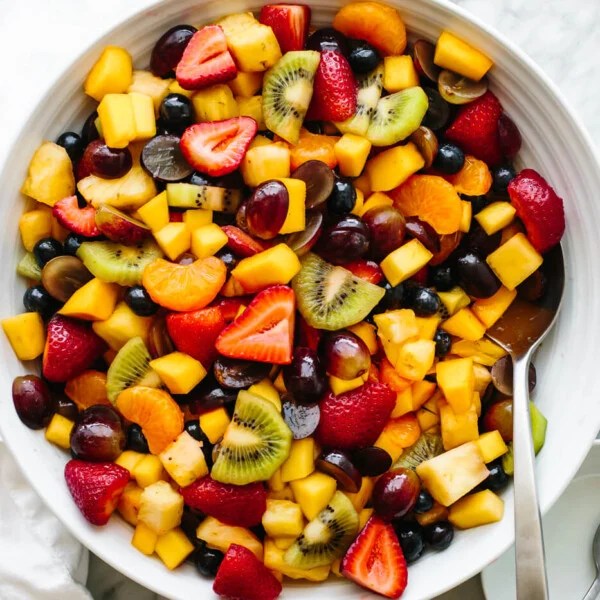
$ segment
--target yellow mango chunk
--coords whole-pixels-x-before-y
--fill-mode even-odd
[[[386,256],[380,264],[380,266],[386,278],[393,287],[414,275],[429,262],[433,255],[424,245],[416,239],[412,239]]]
[[[368,376],[368,373],[366,378],[364,375],[350,380],[344,380],[334,376],[329,376],[329,384],[332,391],[336,396],[353,390],[363,386]]]
[[[290,485],[297,503],[298,503],[304,515],[309,521],[313,519],[325,508],[332,498],[336,490],[337,483],[332,477],[320,472],[315,472],[306,477],[292,481]]]
[[[483,338],[477,341],[459,340],[452,343],[451,349],[451,353],[464,358],[471,357],[473,361],[486,366],[493,366],[495,362],[507,354],[505,350],[490,340]]]
[[[155,547],[155,552],[165,565],[171,570],[175,569],[178,566],[193,552],[194,547],[182,530],[178,528],[176,528],[158,537]]]
[[[228,414],[224,407],[220,407],[220,408],[201,414],[199,420],[201,428],[208,438],[211,444],[215,444],[224,434],[230,422],[230,419]]]
[[[510,224],[514,219],[517,210],[508,202],[498,201],[488,205],[474,217],[488,235],[492,235]]]
[[[400,55],[396,56],[384,56],[384,67],[383,86],[386,91],[392,93],[405,89],[419,85],[419,77],[414,65],[412,57],[408,55]]]
[[[284,483],[299,479],[305,478],[313,472],[315,468],[314,459],[314,439],[310,437],[298,440],[293,440],[291,446],[290,453],[288,457],[281,467],[281,478]]]
[[[347,328],[364,341],[372,356],[377,353],[378,349],[375,327],[370,323],[363,321]]]
[[[180,525],[183,512],[183,497],[176,491],[166,481],[159,481],[146,487],[142,493],[140,507],[138,515],[138,521],[145,524],[159,535],[162,535]]]
[[[383,206],[393,206],[393,199],[388,195],[382,192],[378,192],[372,193],[369,192],[369,196],[367,200],[363,203],[362,207],[355,213],[359,216],[364,216],[369,210]]]
[[[482,338],[485,333],[486,328],[477,318],[469,308],[462,308],[455,314],[441,324],[441,328],[450,334],[470,341],[476,341]]]
[[[107,145],[113,148],[125,148],[136,136],[136,128],[132,103],[128,94],[117,94],[111,93],[105,95],[98,107],[98,113],[103,135]]]
[[[492,296],[488,298],[476,300],[472,305],[471,310],[480,321],[488,328],[495,324],[498,319],[503,315],[515,299],[517,294],[516,290],[509,290],[502,285],[497,292]]]
[[[363,477],[359,491],[355,493],[351,493],[343,492],[350,500],[358,514],[363,510],[370,498],[375,484],[373,478]]]
[[[235,100],[231,89],[225,84],[218,84],[196,91],[192,97],[192,103],[194,107],[197,122],[206,122],[224,120],[239,116],[239,107]]]
[[[181,222],[173,222],[166,225],[161,229],[153,234],[162,251],[173,261],[179,256],[191,248],[191,234],[185,223]]]
[[[412,387],[409,387],[401,392],[397,392],[396,402],[393,410],[389,418],[396,418],[413,411],[413,398]]]
[[[483,525],[500,521],[504,513],[504,501],[490,490],[484,490],[461,499],[451,506],[448,519],[454,526],[460,529],[467,529]]]
[[[100,321],[108,319],[114,311],[120,290],[120,286],[112,283],[107,283],[97,278],[93,278],[76,291],[67,301],[58,312],[63,315],[85,320]]]
[[[418,330],[418,337],[422,339],[432,340],[434,337],[438,327],[441,321],[441,317],[438,314],[427,317],[416,317],[416,323]]]
[[[494,430],[494,431],[483,433],[476,441],[482,456],[485,463],[489,463],[503,455],[509,450],[498,430]]]
[[[371,188],[374,191],[388,191],[393,189],[400,185],[405,181],[413,174],[422,169],[425,165],[424,159],[414,143],[409,142],[404,145],[393,147],[380,153],[368,161],[366,165],[366,170],[368,174]]]
[[[141,488],[145,488],[167,478],[166,472],[158,456],[150,455],[145,455],[138,463],[133,466],[132,475],[135,479],[137,483]]]
[[[438,401],[440,421],[440,426],[443,444],[445,450],[450,450],[467,442],[474,441],[478,439],[478,415],[475,407],[472,403],[465,412],[456,413],[448,402],[441,400]]]
[[[270,401],[280,412],[282,407],[279,392],[274,386],[270,379],[266,378],[249,387],[248,392],[262,397]]]
[[[205,541],[209,547],[215,548],[226,554],[231,544],[235,544],[243,546],[251,551],[261,562],[263,558],[263,546],[257,537],[248,529],[241,527],[226,525],[213,517],[209,516],[202,521],[196,530],[196,534],[198,538]]]
[[[191,232],[201,227],[211,224],[213,220],[213,211],[206,209],[191,209],[184,212],[183,217],[183,221]]]
[[[267,568],[293,579],[304,579],[315,582],[325,581],[328,577],[330,572],[330,565],[317,567],[310,569],[301,569],[290,566],[284,559],[285,550],[278,548],[274,540],[266,538],[264,549],[264,563]]]
[[[267,129],[264,121],[262,103],[262,96],[253,96],[248,98],[235,96],[235,100],[238,106],[239,114],[241,116],[247,116],[253,118],[257,123],[258,129],[261,130]]]
[[[133,70],[131,57],[125,49],[114,46],[108,46],[103,51],[100,57],[90,71],[84,84],[84,92],[99,102],[109,93],[123,93],[127,91],[132,82],[132,78]]]
[[[156,135],[156,124],[153,101],[151,97],[145,94],[137,92],[130,92],[128,96],[132,105],[133,114],[135,129],[134,141],[142,140],[146,140]]]
[[[44,349],[46,333],[46,329],[42,319],[38,312],[27,312],[11,317],[2,320],[2,327],[15,354],[21,360],[33,360],[42,354]]]
[[[141,453],[129,450],[124,450],[114,462],[120,466],[127,469],[132,475],[135,468],[141,461],[145,455]]]
[[[165,190],[146,203],[138,209],[138,214],[141,220],[154,232],[158,231],[169,223],[169,211],[167,199],[167,192]]]
[[[74,426],[74,422],[57,413],[53,415],[53,416],[45,431],[45,438],[50,442],[64,449],[68,450],[70,447],[70,435]]]
[[[254,96],[262,87],[263,72],[248,72],[238,71],[238,72],[235,78],[227,83],[234,95],[247,98]]]
[[[354,214],[358,216],[361,214],[364,203],[364,194],[361,190],[356,187],[354,187],[355,192],[356,196],[355,204],[350,214]]]
[[[135,482],[130,481],[126,486],[121,495],[117,507],[118,511],[125,521],[135,527],[138,522],[138,515],[143,489],[138,486]]]
[[[407,341],[417,338],[419,331],[415,314],[412,309],[398,309],[373,316],[377,328],[377,334],[381,341],[391,363],[395,364],[397,357],[397,350],[400,346]],[[394,360],[388,354],[387,347],[392,346],[396,349],[393,353]]]
[[[191,98],[194,93],[194,90],[187,90],[181,87],[181,86],[176,80],[170,80],[169,89],[169,93],[175,93],[183,95],[187,97],[187,98]]]
[[[278,179],[283,183],[287,190],[289,199],[288,210],[285,220],[279,231],[280,234],[287,234],[295,232],[303,231],[305,227],[305,214],[306,184],[303,180],[291,178],[282,178]]]
[[[350,133],[345,133],[336,143],[334,147],[335,156],[338,162],[338,166],[341,174],[348,177],[358,177],[362,172],[371,149],[371,144],[366,138]]]
[[[39,240],[48,237],[52,237],[53,222],[52,213],[48,210],[37,209],[24,213],[19,220],[19,230],[21,235],[21,239],[24,247],[28,252],[32,252],[35,245]]]
[[[398,354],[398,359],[395,365],[396,370],[401,376],[414,381],[422,380],[434,363],[435,353],[435,343],[431,340],[416,340],[407,342],[402,346]]]
[[[415,382],[412,386],[412,400],[413,410],[415,411],[422,407],[433,395],[437,388],[436,383],[425,380]]]
[[[284,143],[273,143],[265,137],[266,143],[258,143],[248,149],[244,157],[240,166],[240,171],[245,183],[250,187],[256,187],[267,180],[274,179],[288,178],[290,174],[291,155],[288,145]]]
[[[439,415],[436,413],[432,412],[425,408],[420,408],[416,413],[417,419],[419,423],[420,427],[422,431],[426,431],[439,424],[440,420]]]
[[[160,105],[162,101],[170,92],[170,86],[174,80],[164,79],[153,75],[150,71],[140,70],[135,70],[132,75],[132,79],[131,83],[127,89],[128,93],[134,92],[147,95],[152,99],[155,115],[158,116]]]
[[[470,358],[449,359],[438,363],[436,367],[437,383],[448,402],[456,413],[461,413],[467,411],[471,405],[474,389],[474,383],[473,360]]]
[[[479,81],[487,72],[492,67],[493,63],[490,59],[481,52],[457,37],[447,31],[443,31],[437,41],[434,58],[434,63],[439,66],[464,76],[475,81]]]
[[[180,352],[173,352],[150,361],[150,367],[156,372],[172,394],[186,394],[192,390],[207,375],[207,371],[200,362],[187,354]]]
[[[364,172],[353,181],[354,186],[362,192],[366,197],[370,195],[373,191],[371,188],[368,173]]]
[[[192,231],[191,238],[191,252],[198,258],[206,258],[214,255],[219,250],[226,245],[228,240],[227,236],[221,228],[216,223],[212,223],[196,228]]]
[[[518,233],[511,238],[488,256],[486,261],[505,287],[509,290],[513,290],[541,266],[543,259],[541,255],[537,252],[523,233]]]
[[[285,500],[277,500],[267,499],[266,506],[266,510],[262,517],[262,524],[268,536],[275,538],[289,536],[294,538],[301,534],[304,527],[303,513],[299,504]]]
[[[459,231],[466,233],[469,232],[471,224],[472,218],[472,205],[470,201],[461,200],[462,212],[459,228]]]
[[[132,546],[136,548],[141,553],[149,556],[153,554],[155,549],[158,536],[153,530],[143,523],[138,523],[135,529],[131,542]]]
[[[118,351],[126,342],[135,337],[140,337],[145,341],[147,337],[149,329],[153,321],[152,317],[142,317],[135,314],[125,302],[120,302],[108,319],[101,321],[95,321],[92,325],[94,332],[107,342],[111,349]]]

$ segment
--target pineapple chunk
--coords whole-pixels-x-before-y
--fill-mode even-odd
[[[279,500],[267,499],[266,510],[262,517],[262,524],[268,536],[275,538],[279,538],[289,536],[293,538],[297,537],[302,531],[304,527],[304,522],[302,510],[300,506],[293,502],[285,500]]]
[[[169,223],[169,213],[166,190],[165,190],[139,208],[138,213],[141,220],[151,229],[153,233],[159,231]],[[184,216],[184,223],[185,221],[185,214]]]
[[[478,446],[474,441],[464,444],[426,461],[417,466],[416,471],[421,480],[423,485],[435,499],[444,506],[449,506],[469,492],[488,477],[489,472],[485,465]]]
[[[191,233],[185,223],[181,222],[173,222],[167,224],[161,229],[153,234],[162,251],[173,261],[179,256],[191,248]]]
[[[124,450],[114,462],[120,466],[127,469],[130,473],[132,477],[134,477],[133,472],[135,468],[141,461],[145,456],[144,454],[130,450]]]
[[[29,164],[27,176],[21,188],[22,193],[42,203],[52,207],[60,200],[75,193],[75,182],[72,163],[65,149],[52,142],[44,142],[35,152]]]
[[[145,341],[153,321],[153,317],[141,317],[135,314],[125,302],[120,302],[108,319],[101,321],[97,321],[92,324],[92,328],[96,334],[107,342],[111,349],[118,351],[124,346],[126,342],[135,337],[140,337]]]
[[[440,421],[439,414],[440,413],[429,410],[429,408],[423,407],[416,412],[417,419],[420,427],[423,432],[427,431],[432,428],[438,425]]]
[[[114,310],[118,297],[121,288],[117,285],[112,283],[107,283],[95,277],[85,284],[72,295],[58,312],[63,315],[83,320],[102,321],[108,319]]]
[[[227,236],[221,228],[215,223],[211,223],[200,227],[195,228],[192,232],[191,239],[191,252],[198,258],[206,258],[212,256],[227,244],[228,240]]]
[[[410,309],[399,309],[401,310],[388,311],[384,313],[374,316],[375,325],[377,326],[377,334],[380,340],[387,358],[393,366],[397,365],[400,348],[405,342],[416,339],[418,335],[418,326],[414,312]]]
[[[135,527],[138,522],[138,515],[143,489],[138,486],[135,482],[129,482],[125,488],[119,499],[117,507],[118,512],[120,513],[124,520]]]
[[[131,92],[143,94],[148,96],[152,99],[155,116],[158,116],[160,106],[162,101],[170,92],[170,86],[173,80],[168,79],[164,79],[154,76],[151,72],[142,70],[133,71],[131,83],[127,89],[127,92]]]
[[[150,367],[156,372],[172,394],[186,394],[192,390],[208,374],[200,362],[187,354],[180,352],[173,352],[150,361]]]
[[[146,488],[153,484],[166,479],[167,476],[159,457],[150,454],[146,455],[136,464],[132,468],[131,474],[136,480],[138,485],[142,488]]]
[[[284,483],[290,481],[304,478],[311,474],[315,469],[314,458],[314,439],[311,437],[292,441],[290,452],[288,457],[285,462],[281,465],[281,478]]]
[[[517,210],[508,202],[502,201],[498,201],[490,204],[478,213],[475,218],[484,230],[489,236],[499,231],[510,224],[514,219]]]
[[[215,518],[208,515],[200,524],[197,529],[196,534],[198,538],[205,541],[208,546],[219,550],[225,554],[231,544],[235,544],[240,545],[250,550],[261,562],[263,558],[263,548],[261,543],[257,537],[248,529],[241,527],[226,525]]]
[[[477,443],[485,464],[489,463],[508,452],[508,448],[498,430],[484,433],[477,439]]]
[[[306,184],[303,180],[291,178],[280,178],[279,181],[281,181],[287,189],[289,201],[288,210],[285,220],[279,231],[280,234],[286,234],[303,231],[305,227],[305,212]]]
[[[386,256],[380,264],[382,270],[390,285],[395,286],[414,275],[429,262],[433,255],[431,252],[416,239],[412,239]]]
[[[474,383],[473,360],[470,358],[462,358],[458,359],[452,359],[440,362],[436,365],[437,382],[447,401],[456,413],[461,413],[467,411],[471,405],[474,389]]]
[[[343,176],[350,177],[358,177],[363,170],[371,149],[371,143],[366,138],[350,133],[346,133],[335,143],[334,150],[340,172]]]
[[[343,492],[350,500],[357,513],[360,513],[365,507],[371,496],[375,483],[373,479],[374,478],[364,477],[362,479],[361,487],[357,493],[351,493]]]
[[[142,494],[138,516],[138,521],[145,524],[159,535],[161,535],[176,527],[180,524],[183,511],[183,497],[177,492],[165,481],[159,481],[145,488]]]
[[[378,154],[367,162],[366,167],[366,171],[369,175],[370,186],[373,191],[388,191],[397,187],[403,183],[413,174],[422,169],[425,165],[424,159],[414,143],[409,142],[404,145],[393,147]]]
[[[237,96],[244,98],[249,98],[254,96],[262,87],[263,73],[261,72],[253,72],[247,73],[239,70],[235,78],[227,83],[236,97]]]
[[[523,233],[517,233],[488,256],[486,261],[499,279],[508,290],[513,290],[541,266],[543,259],[541,255],[537,252]]]
[[[431,340],[416,340],[404,343],[400,349],[395,367],[398,374],[407,379],[414,381],[422,380],[434,364],[435,354],[435,343]]]
[[[290,483],[295,498],[305,516],[309,521],[315,518],[323,508],[325,508],[333,496],[336,490],[336,481],[332,477],[320,472],[315,472],[310,475],[301,479],[296,479]]]
[[[274,537],[273,542],[278,549],[282,550],[286,550],[293,545],[296,540],[296,537],[280,537],[275,539]]]
[[[132,82],[133,69],[131,56],[125,49],[114,46],[108,46],[103,51],[100,57],[90,71],[84,84],[84,92],[99,102],[100,102],[106,94],[113,93],[121,93],[126,92]]]
[[[131,542],[131,543],[140,553],[147,555],[152,555],[155,549],[158,536],[153,530],[143,523],[139,522],[136,526]]]
[[[243,97],[236,96],[235,100],[238,106],[240,116],[247,116],[252,118],[257,122],[258,130],[265,130],[266,128],[264,121],[262,103],[262,96]]]
[[[411,56],[407,55],[401,55],[397,56],[384,56],[384,68],[383,87],[387,92],[392,93],[405,89],[419,85],[419,77],[415,67]]]
[[[397,393],[395,406],[390,416],[391,419],[397,418],[406,414],[413,411],[413,399],[412,386],[402,391]]]
[[[474,302],[471,309],[477,318],[488,328],[492,327],[496,322],[507,310],[517,296],[517,290],[510,291],[502,285],[497,292],[491,297],[484,299],[479,299]]]
[[[220,407],[211,411],[203,413],[199,418],[200,426],[202,430],[208,438],[211,444],[215,444],[224,434],[230,422],[230,419],[228,414],[224,407]]]
[[[21,239],[24,247],[28,252],[32,252],[35,245],[39,240],[48,237],[52,237],[53,220],[52,213],[46,209],[38,209],[24,213],[19,220],[19,230],[21,235]]]
[[[188,486],[197,479],[208,474],[208,469],[202,449],[202,443],[191,437],[187,431],[183,431],[159,456],[161,462],[165,469],[176,483],[182,487]]]
[[[494,64],[488,57],[465,42],[447,31],[443,31],[437,41],[434,58],[434,63],[439,66],[474,80],[479,81]]]
[[[504,501],[490,490],[484,490],[461,499],[450,508],[448,520],[456,527],[462,529],[466,529],[500,521],[504,513]]]
[[[62,448],[68,450],[70,447],[70,435],[74,426],[74,422],[57,413],[53,415],[53,416],[45,432],[45,437],[49,442],[53,443]]]
[[[456,413],[448,402],[441,400],[438,403],[441,427],[440,425],[444,449],[449,450],[468,442],[477,440],[479,434],[478,429],[478,417],[476,408],[472,403],[466,412]]]
[[[155,551],[158,556],[170,571],[180,565],[193,551],[194,547],[185,534],[181,529],[177,528],[159,536],[156,542]]]
[[[362,207],[355,214],[361,217],[374,208],[386,206],[393,206],[393,198],[382,192],[378,192],[372,193],[369,191],[363,193],[368,195],[368,199],[364,201]],[[354,181],[355,185],[360,178]],[[362,177],[369,175],[366,173]]]
[[[1,320],[2,327],[17,357],[21,360],[32,360],[43,354],[46,334],[46,329],[42,319],[38,312],[27,312]]]
[[[301,569],[290,566],[284,559],[285,550],[278,548],[273,539],[266,538],[264,550],[264,563],[267,568],[293,579],[304,579],[315,582],[325,581],[329,575],[330,569],[329,565],[317,567],[310,569]]]
[[[441,328],[451,335],[470,341],[476,341],[481,339],[485,333],[486,329],[484,325],[479,321],[470,308],[466,308],[461,309],[455,314],[442,323]]]
[[[196,91],[192,97],[192,101],[197,121],[202,122],[219,121],[239,116],[239,107],[235,100],[231,89],[225,84],[218,84]]]
[[[289,178],[291,169],[291,155],[289,147],[284,143],[272,143],[268,139],[266,144],[258,144],[249,148],[244,157],[240,166],[240,170],[245,183],[250,187],[256,187],[267,180],[274,179]]]

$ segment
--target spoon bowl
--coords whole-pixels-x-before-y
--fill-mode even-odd
[[[590,588],[582,600],[597,600],[600,596],[600,526],[599,524],[595,534],[592,546],[592,553],[597,572],[596,577]]]

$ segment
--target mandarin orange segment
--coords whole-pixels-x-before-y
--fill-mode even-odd
[[[151,453],[155,455],[159,454],[172,442],[176,439],[183,430],[184,424],[184,416],[179,406],[167,392],[159,389],[142,386],[135,386],[122,391],[117,398],[116,407],[124,418],[139,425],[147,440]]]
[[[306,129],[302,129],[298,143],[294,146],[290,146],[290,156],[291,162],[290,167],[292,171],[302,164],[311,160],[318,160],[325,163],[332,169],[337,166],[337,160],[334,148],[340,137],[309,133]]]
[[[100,404],[112,406],[107,396],[106,386],[107,378],[106,373],[94,370],[87,370],[66,382],[65,393],[77,406],[79,410],[84,410],[89,407],[95,405]]]
[[[212,302],[225,282],[227,271],[224,262],[215,257],[207,257],[186,265],[175,264],[162,259],[158,259],[146,267],[143,274],[143,284],[149,293],[153,301],[166,308],[177,311],[191,311],[203,308]]]
[[[450,234],[459,230],[462,213],[462,207],[461,200],[457,192],[451,184],[441,177],[433,175],[414,175],[401,185],[387,193],[394,199],[394,206],[400,210],[404,216],[409,217],[415,216],[431,225],[438,234]]]
[[[460,171],[453,175],[445,176],[445,179],[451,183],[459,194],[464,194],[470,196],[475,196],[484,195],[488,193],[492,185],[492,176],[486,163],[471,156],[466,154],[464,164]]]

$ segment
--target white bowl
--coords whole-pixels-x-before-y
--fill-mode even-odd
[[[600,189],[600,167],[587,134],[564,103],[556,89],[524,54],[460,9],[443,0],[387,0],[399,9],[412,33],[434,41],[442,29],[449,29],[489,55],[495,63],[490,79],[506,110],[517,123],[524,139],[520,162],[539,170],[566,200],[567,232],[563,243],[568,277],[563,313],[552,335],[547,340],[537,360],[539,382],[535,397],[549,420],[546,446],[538,458],[537,470],[542,511],[547,511],[577,472],[600,426],[600,413],[597,400],[600,395],[600,380],[595,372],[600,351],[600,312],[593,303],[600,295],[600,272],[593,263],[597,255],[600,206],[595,200]],[[139,67],[146,67],[152,45],[165,29],[180,22],[203,23],[226,13],[259,9],[261,5],[243,0],[226,2],[191,0],[156,4],[138,13],[85,50],[41,100],[9,155],[1,176],[3,201],[0,205],[0,222],[4,222],[5,234],[0,241],[0,263],[6,266],[0,275],[2,318],[22,311],[23,282],[15,275],[15,267],[22,254],[17,225],[23,206],[19,191],[31,154],[43,139],[55,139],[60,132],[81,124],[93,105],[82,93],[83,78],[106,44],[122,45],[132,53]],[[212,598],[211,583],[200,578],[189,565],[170,573],[158,560],[143,556],[130,546],[132,528],[116,517],[104,528],[93,527],[83,519],[65,487],[62,473],[66,454],[48,444],[41,433],[28,430],[17,418],[9,396],[12,379],[24,372],[24,366],[15,358],[4,336],[0,336],[0,389],[4,390],[4,402],[0,403],[0,425],[3,436],[22,469],[41,496],[79,540],[101,558],[131,578],[165,596],[178,599]],[[505,551],[513,539],[512,496],[506,493],[506,518],[500,523],[458,534],[450,549],[440,554],[429,553],[411,567],[405,600],[423,600],[444,592],[476,573]],[[343,580],[333,579],[322,586],[286,583],[284,598],[293,599],[345,597],[354,599],[372,597],[365,591]],[[328,25],[341,1],[325,0],[314,4],[313,22]]]

